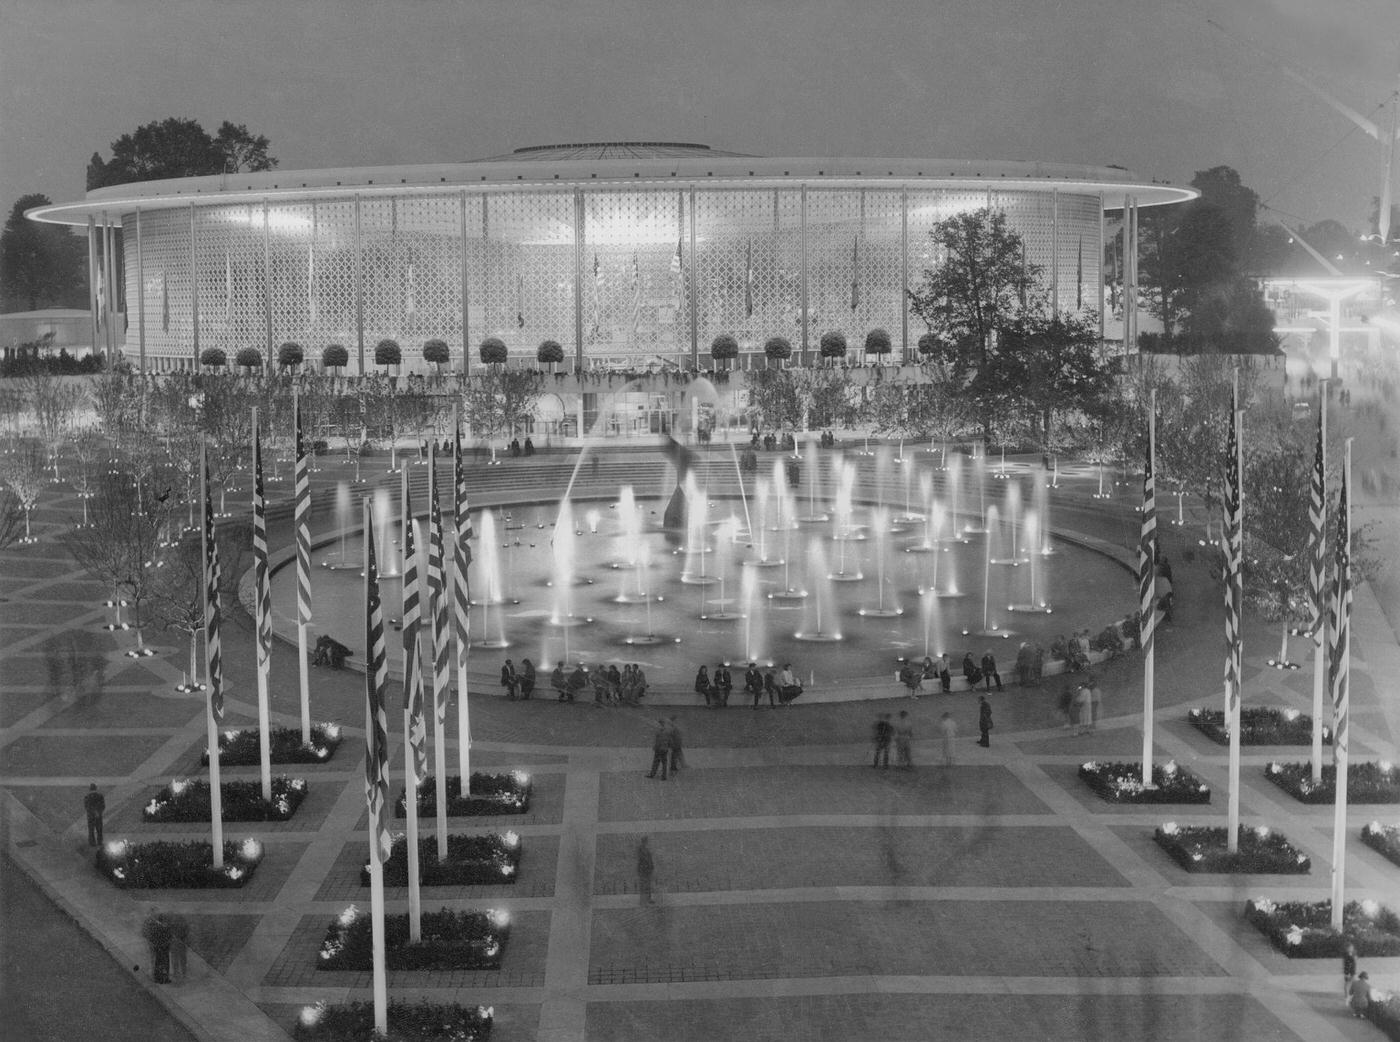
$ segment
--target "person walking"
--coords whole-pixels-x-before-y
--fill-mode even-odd
[[[153,980],[157,983],[170,983],[170,973],[169,966],[171,942],[171,931],[169,923],[164,914],[158,909],[152,911],[143,923],[141,932],[148,945],[151,959]]]
[[[942,715],[939,727],[942,736],[943,760],[945,766],[950,767],[954,765],[954,745],[957,735],[957,725],[951,713],[945,711]]]
[[[1091,672],[1086,683],[1089,691],[1091,708],[1090,730],[1097,730],[1097,724],[1102,718],[1102,691],[1096,675]]]
[[[1351,985],[1356,976],[1357,968],[1357,957],[1354,943],[1347,942],[1342,958],[1343,986],[1343,999],[1349,999]]]
[[[1371,988],[1368,971],[1361,971],[1351,983],[1348,990],[1348,1005],[1353,1017],[1365,1018],[1369,1008],[1371,997]]]
[[[981,668],[987,691],[991,690],[992,681],[996,682],[996,687],[999,692],[1004,690],[997,666],[996,659],[989,648],[981,659]]]
[[[901,710],[894,731],[897,766],[901,769],[913,769],[912,757],[913,723],[907,710]]]
[[[1093,728],[1092,696],[1087,684],[1080,684],[1077,690],[1075,701],[1078,717],[1078,735],[1088,734]]]
[[[713,707],[715,697],[711,689],[711,685],[706,666],[702,665],[698,669],[693,685],[695,692],[703,697],[707,708]]]
[[[658,718],[656,730],[653,737],[653,757],[650,771],[647,777],[655,778],[659,767],[661,780],[668,780],[668,766],[670,755],[670,735],[665,720]]]
[[[89,791],[84,796],[84,805],[86,816],[88,832],[88,842],[90,847],[100,846],[103,842],[103,820],[105,809],[105,797],[98,791],[96,783],[90,783]]]
[[[187,975],[187,957],[190,928],[188,920],[182,915],[176,912],[169,912],[166,916],[170,931],[170,974],[173,981],[183,981]]]
[[[893,735],[893,727],[890,722],[888,714],[880,714],[873,728],[872,736],[874,747],[874,758],[872,764],[873,768],[883,767],[889,769],[889,749]]]
[[[733,688],[732,676],[727,666],[721,663],[715,668],[714,681],[718,691],[718,700],[721,707],[727,707],[730,694]]]
[[[647,836],[643,836],[639,842],[636,855],[636,864],[640,904],[647,905],[653,904],[653,884],[655,868],[654,860]]]
[[[675,776],[685,764],[682,741],[682,735],[678,725],[676,716],[672,715],[669,719],[668,726],[669,761],[671,774]]]
[[[516,671],[511,659],[506,659],[500,673],[500,684],[505,689],[507,700],[515,700],[517,696],[518,684],[518,679]]]
[[[519,686],[521,700],[529,700],[536,685],[536,669],[529,658],[523,658],[521,666]]]
[[[978,744],[985,748],[990,748],[990,732],[993,727],[992,710],[984,695],[979,695],[979,720],[978,724],[981,737]]]

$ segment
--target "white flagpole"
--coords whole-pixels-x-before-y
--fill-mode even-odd
[[[251,408],[252,433],[255,458],[255,512],[262,511],[261,516],[255,518],[254,544],[256,588],[254,592],[255,623],[256,670],[259,728],[260,772],[263,799],[270,803],[272,798],[270,748],[268,676],[270,667],[270,655],[264,650],[263,629],[269,623],[263,592],[269,578],[268,573],[265,519],[265,506],[258,407]]]
[[[1331,890],[1331,926],[1339,931],[1343,924],[1348,793],[1349,724],[1350,600],[1349,590],[1350,580],[1337,575],[1338,593],[1336,600],[1337,631],[1345,635],[1339,642],[1340,660],[1335,670],[1333,757],[1335,768],[1335,788]],[[1350,515],[1352,438],[1345,440],[1341,487],[1346,498],[1345,509],[1339,512],[1338,540],[1343,541],[1341,559],[1346,561],[1346,569],[1350,570]]]
[[[383,870],[377,845],[378,823],[371,818],[369,839],[370,849],[369,866],[371,889],[372,975],[375,1030],[379,1035],[387,1035],[387,980],[385,964],[385,946]],[[371,580],[370,558],[373,535],[373,522],[370,503],[367,498],[363,504],[364,545],[363,558],[365,578],[364,610],[368,611],[370,599],[369,589]],[[376,726],[370,698],[366,697],[366,725],[367,745],[372,742]],[[366,670],[372,674],[374,666],[370,660],[374,649],[366,648]]]
[[[412,740],[412,710],[406,697],[404,709],[404,755],[407,866],[408,877],[410,941],[416,943],[421,941],[421,898],[419,868],[417,791],[418,781],[415,764],[415,752]],[[402,472],[402,506],[405,535],[404,544],[405,561],[403,571],[405,588],[410,574],[418,576],[417,561],[407,560],[408,547],[412,541],[416,557],[416,540],[410,540],[408,534],[413,522],[409,502],[409,474],[406,466]],[[411,649],[405,648],[404,672],[406,680],[411,674],[408,656],[418,657],[419,645],[416,638]],[[422,663],[413,663],[420,668]]]
[[[1153,751],[1155,694],[1154,685],[1155,663],[1155,618],[1156,532],[1153,528],[1149,541],[1145,541],[1141,551],[1147,556],[1143,566],[1148,572],[1145,602],[1141,607],[1141,644],[1144,649],[1144,682],[1142,780],[1144,788],[1153,788]],[[1155,430],[1156,392],[1154,388],[1150,393],[1148,425],[1148,469],[1152,479],[1151,504],[1155,516]],[[1144,510],[1149,506],[1144,495]]]
[[[1325,605],[1319,605],[1312,640],[1313,644],[1312,755],[1312,776],[1314,784],[1321,784],[1322,776],[1324,698],[1326,663],[1324,648],[1325,626]],[[1326,471],[1326,425],[1327,405],[1326,380],[1320,380],[1319,385],[1319,418],[1324,480]],[[1326,494],[1324,481],[1322,512],[1324,533],[1326,529]]]

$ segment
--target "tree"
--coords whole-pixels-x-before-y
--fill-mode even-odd
[[[507,359],[507,347],[503,341],[495,337],[488,337],[481,342],[479,350],[480,359],[485,365],[503,366]]]
[[[562,345],[553,340],[544,340],[537,350],[537,361],[541,364],[554,366],[564,362],[564,351]]]
[[[347,348],[339,344],[330,344],[323,349],[321,359],[323,367],[341,370],[348,364],[349,357]]]
[[[795,429],[801,425],[804,403],[794,376],[796,370],[772,369],[751,370],[747,375],[752,418],[759,426],[774,429]]]
[[[24,195],[14,203],[0,238],[0,311],[28,311],[57,307],[88,308],[85,242],[65,227],[28,220],[24,215],[26,210],[50,204],[50,198],[41,194]]]
[[[173,629],[187,634],[189,651],[189,677],[192,684],[198,672],[197,661],[198,636],[204,627],[205,596],[202,531],[187,531],[172,547],[164,548],[148,590],[149,617],[167,630]],[[226,608],[236,602],[239,579],[244,569],[243,559],[251,543],[251,520],[238,523],[217,525],[215,539],[219,550],[221,603]]]
[[[261,369],[263,364],[261,351],[253,347],[245,347],[238,350],[235,356],[235,363],[245,370],[246,375],[251,375],[254,369]]]
[[[922,285],[909,292],[910,308],[938,338],[941,346],[934,358],[948,363],[950,377],[956,387],[965,386],[977,370],[986,366],[995,331],[1012,323],[1016,315],[1039,302],[1028,299],[1029,287],[1037,282],[1042,268],[1024,262],[1024,246],[1020,235],[1008,228],[1006,213],[985,208],[955,215],[935,224],[929,231],[935,255],[943,259],[935,267],[924,269]]]
[[[0,481],[19,501],[24,517],[24,542],[33,542],[30,526],[30,515],[45,484],[46,465],[43,455],[36,446],[29,444],[6,456],[0,464]]]
[[[830,365],[835,365],[839,360],[843,360],[847,352],[848,346],[846,338],[840,331],[828,331],[821,336],[819,344],[820,357]]]
[[[264,137],[250,135],[245,126],[224,122],[217,137],[211,137],[197,121],[172,117],[162,121],[145,124],[111,143],[112,159],[104,161],[99,153],[94,153],[87,170],[87,190],[133,182],[206,175],[245,170],[266,170],[276,166],[277,160],[268,154],[269,141]]]
[[[279,347],[277,357],[278,370],[283,371],[301,366],[304,360],[304,350],[300,344],[293,342],[284,342]]]
[[[210,347],[201,350],[199,357],[200,365],[213,369],[223,369],[227,363],[227,354],[222,348]]]
[[[1190,184],[1202,192],[1200,203],[1213,208],[1221,214],[1229,231],[1229,239],[1234,255],[1242,261],[1247,258],[1254,243],[1259,202],[1258,194],[1243,184],[1237,171],[1228,166],[1222,165],[1196,172]]]
[[[86,397],[85,389],[71,378],[55,376],[46,370],[38,370],[23,379],[25,398],[34,417],[41,439],[48,445],[52,463],[54,480],[58,479],[58,455],[63,438],[73,423],[79,406]]]
[[[891,354],[892,346],[890,335],[883,328],[875,328],[868,333],[865,340],[865,354],[881,357]]]
[[[467,382],[464,395],[464,411],[467,421],[478,436],[489,438],[507,435],[515,430],[533,413],[542,391],[539,377],[534,373],[518,369],[512,370],[496,363],[492,369],[475,375]],[[485,343],[483,343],[483,361],[485,361]]]
[[[766,358],[770,363],[774,361],[781,363],[792,357],[792,344],[785,338],[780,336],[768,338],[764,346],[764,353]]]
[[[442,367],[450,358],[450,351],[447,343],[443,340],[435,338],[426,341],[423,346],[422,353],[425,361],[435,366],[440,376]]]
[[[855,421],[860,411],[860,391],[854,385],[849,372],[835,369],[801,369],[790,371],[798,408],[798,424],[805,418],[807,428],[818,427],[846,426]]]
[[[716,369],[726,368],[721,363],[727,362],[737,358],[739,351],[737,340],[731,334],[721,334],[714,338],[711,347],[711,353]]]
[[[1195,312],[1209,296],[1238,275],[1238,259],[1231,225],[1226,213],[1214,205],[1197,200],[1183,208],[1181,213],[1154,214],[1152,220],[1143,222],[1144,246],[1141,268],[1150,312],[1162,320],[1165,334],[1169,339],[1183,316]]]
[[[384,366],[387,376],[388,368],[401,365],[402,355],[400,345],[393,339],[385,338],[377,342],[374,352],[374,364]]]

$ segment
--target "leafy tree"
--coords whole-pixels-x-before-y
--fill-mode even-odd
[[[222,124],[216,137],[211,137],[196,120],[172,117],[161,121],[145,124],[111,143],[111,159],[104,161],[99,153],[94,153],[87,169],[87,190],[134,182],[215,174],[245,170],[267,170],[276,166],[277,160],[268,154],[269,141],[264,137],[251,135],[243,125]]]
[[[1170,337],[1184,314],[1188,315],[1201,307],[1203,301],[1237,275],[1238,256],[1235,250],[1233,231],[1226,213],[1214,205],[1198,200],[1187,205],[1180,214],[1170,212],[1153,215],[1142,223],[1144,246],[1141,269],[1150,312],[1162,320],[1165,333]]]
[[[539,363],[553,366],[562,363],[564,359],[564,351],[562,345],[553,340],[544,340],[537,350],[537,359]]]
[[[43,194],[29,194],[18,199],[12,208],[0,237],[0,311],[26,311],[57,307],[87,308],[86,244],[65,227],[28,220],[24,215],[26,210],[51,203]]]
[[[479,350],[480,359],[484,364],[496,366],[503,366],[507,359],[507,348],[503,341],[495,337],[488,337],[481,342]]]
[[[799,411],[797,423],[801,424],[805,418],[807,428],[818,427],[845,426],[853,422],[860,411],[860,395],[848,371],[830,369],[801,369],[790,371]]]
[[[942,259],[933,267],[924,269],[922,285],[909,291],[910,308],[938,338],[940,348],[932,357],[946,363],[955,388],[965,386],[977,371],[986,367],[996,331],[1011,324],[1020,313],[1040,302],[1028,300],[1028,287],[1039,280],[1040,266],[1025,264],[1022,237],[1008,227],[1006,213],[984,208],[957,214],[935,224],[929,231],[935,255]]]
[[[946,442],[956,439],[974,425],[975,414],[970,401],[966,396],[956,393],[946,380],[936,379],[920,383],[885,382],[868,387],[871,423],[877,432],[919,440],[933,438]]]
[[[711,347],[711,354],[717,369],[724,367],[721,363],[730,361],[738,357],[739,349],[737,341],[732,335],[722,334],[714,338]]]
[[[374,364],[384,366],[387,374],[388,368],[401,365],[402,355],[400,346],[395,340],[386,338],[380,340],[376,345],[374,352]]]
[[[890,335],[883,328],[877,328],[872,330],[867,334],[865,342],[865,351],[866,355],[886,356],[891,353],[892,347]]]
[[[284,342],[279,347],[277,357],[277,363],[279,370],[296,369],[304,362],[304,350],[301,345],[294,342]]]
[[[801,424],[804,402],[795,378],[796,370],[774,369],[750,370],[747,377],[752,418],[759,426],[774,429],[795,429]]]
[[[436,366],[438,372],[440,375],[442,366],[450,360],[450,351],[447,343],[443,340],[435,338],[426,341],[423,346],[422,353],[425,361]]]
[[[1221,165],[1196,173],[1190,183],[1202,193],[1200,202],[1217,210],[1222,216],[1229,230],[1229,236],[1234,255],[1241,260],[1247,259],[1254,242],[1259,201],[1258,194],[1243,184],[1237,171],[1228,166]]]
[[[838,360],[844,359],[848,348],[848,344],[844,334],[839,331],[829,331],[820,337],[819,348],[820,357],[830,365],[836,365]]]
[[[227,354],[222,348],[210,347],[201,350],[199,357],[200,365],[210,368],[221,369],[227,365]]]
[[[330,344],[323,349],[321,359],[323,367],[341,370],[348,364],[349,357],[347,348],[339,344]]]
[[[235,361],[238,366],[244,369],[250,376],[253,370],[262,368],[262,353],[255,347],[245,347],[238,350],[235,356]]]
[[[764,348],[765,357],[771,364],[774,360],[780,363],[792,357],[792,344],[785,338],[780,336],[770,337],[765,343]]]
[[[473,375],[466,385],[463,404],[465,416],[474,433],[485,438],[502,437],[516,430],[534,410],[542,392],[540,380],[534,373],[518,369],[512,370],[496,363],[492,369]],[[485,343],[483,343],[483,361],[485,361]]]

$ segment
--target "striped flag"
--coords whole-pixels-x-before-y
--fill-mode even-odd
[[[603,291],[603,277],[598,256],[595,251],[592,268],[594,288],[592,306],[591,339],[596,340],[600,334]]]
[[[745,272],[744,277],[745,307],[747,317],[753,317],[753,277],[752,239],[749,239],[746,244]]]
[[[265,670],[270,660],[271,642],[271,598],[266,521],[266,511],[260,429],[254,409],[253,454],[254,480],[252,545],[254,561],[255,591],[255,622],[258,669]]]
[[[683,239],[683,235],[678,237],[676,249],[670,260],[670,275],[673,284],[676,306],[679,312],[683,301]]]
[[[438,728],[445,728],[450,694],[448,615],[446,594],[444,549],[445,543],[437,475],[435,446],[430,446],[430,519],[428,575],[435,723]]]
[[[1319,633],[1325,625],[1326,609],[1326,517],[1324,413],[1319,409],[1315,456],[1310,485],[1309,516],[1309,563],[1308,580],[1310,619],[1309,634]]]
[[[204,507],[203,529],[204,547],[204,610],[206,669],[210,690],[210,706],[216,727],[223,722],[223,708],[221,648],[220,563],[215,533],[214,518],[208,470],[207,447],[201,442],[201,479]]]
[[[388,861],[392,850],[392,840],[389,830],[388,726],[386,704],[387,658],[372,512],[367,503],[364,510],[365,580],[366,696],[367,700],[365,785],[372,855],[381,865]]]
[[[1352,595],[1348,471],[1344,466],[1337,509],[1334,560],[1334,570],[1328,620],[1328,686],[1334,709],[1334,756],[1344,755],[1347,749],[1349,700],[1349,635]]]
[[[298,396],[294,396],[295,457],[294,470],[294,521],[298,606],[298,624],[305,626],[312,622],[312,600],[310,579],[311,561],[311,542],[309,532],[309,520],[311,509],[309,458],[304,436],[303,416]]]
[[[170,323],[170,313],[168,283],[168,272],[162,271],[161,283],[162,295],[162,332],[168,332]]]
[[[230,255],[226,251],[225,290],[225,325],[232,325],[233,305],[233,278]]]
[[[469,541],[474,535],[469,516],[469,508],[460,427],[454,431],[453,463],[454,469],[454,526],[455,530],[453,580],[453,618],[456,637],[457,657],[456,661],[459,671],[466,670],[470,636],[470,600],[469,567],[472,557]]]
[[[644,285],[640,269],[638,254],[635,250],[632,259],[630,276],[632,296],[632,309],[631,324],[634,337],[640,324],[643,304],[643,289]]]
[[[1139,546],[1139,599],[1141,616],[1140,645],[1144,650],[1149,648],[1153,639],[1155,624],[1155,581],[1157,537],[1155,507],[1155,424],[1150,416],[1147,454],[1144,472],[1140,539]]]
[[[1241,416],[1237,408],[1237,395],[1232,393],[1230,426],[1227,440],[1223,500],[1225,547],[1225,628],[1227,651],[1225,681],[1229,689],[1232,713],[1238,704],[1241,684],[1242,558],[1242,500],[1240,482],[1238,432]]]
[[[523,275],[517,275],[517,309],[516,320],[518,328],[523,328],[525,325],[525,320],[523,298]]]
[[[1078,246],[1076,272],[1076,310],[1081,310],[1083,307],[1083,237],[1081,236],[1078,241]]]
[[[308,246],[307,290],[308,308],[308,324],[314,327],[317,323],[316,275],[315,268],[315,252],[314,244]]]
[[[421,620],[419,565],[416,547],[415,526],[407,483],[405,479],[404,512],[405,517],[404,548],[405,568],[402,586],[403,608],[402,632],[404,655],[404,707],[408,714],[409,728],[409,741],[413,751],[413,767],[415,780],[423,780],[429,774],[423,699],[424,688],[421,669],[419,632]]]
[[[856,235],[853,240],[851,300],[850,307],[853,311],[859,307],[860,301],[859,256],[859,235]]]

